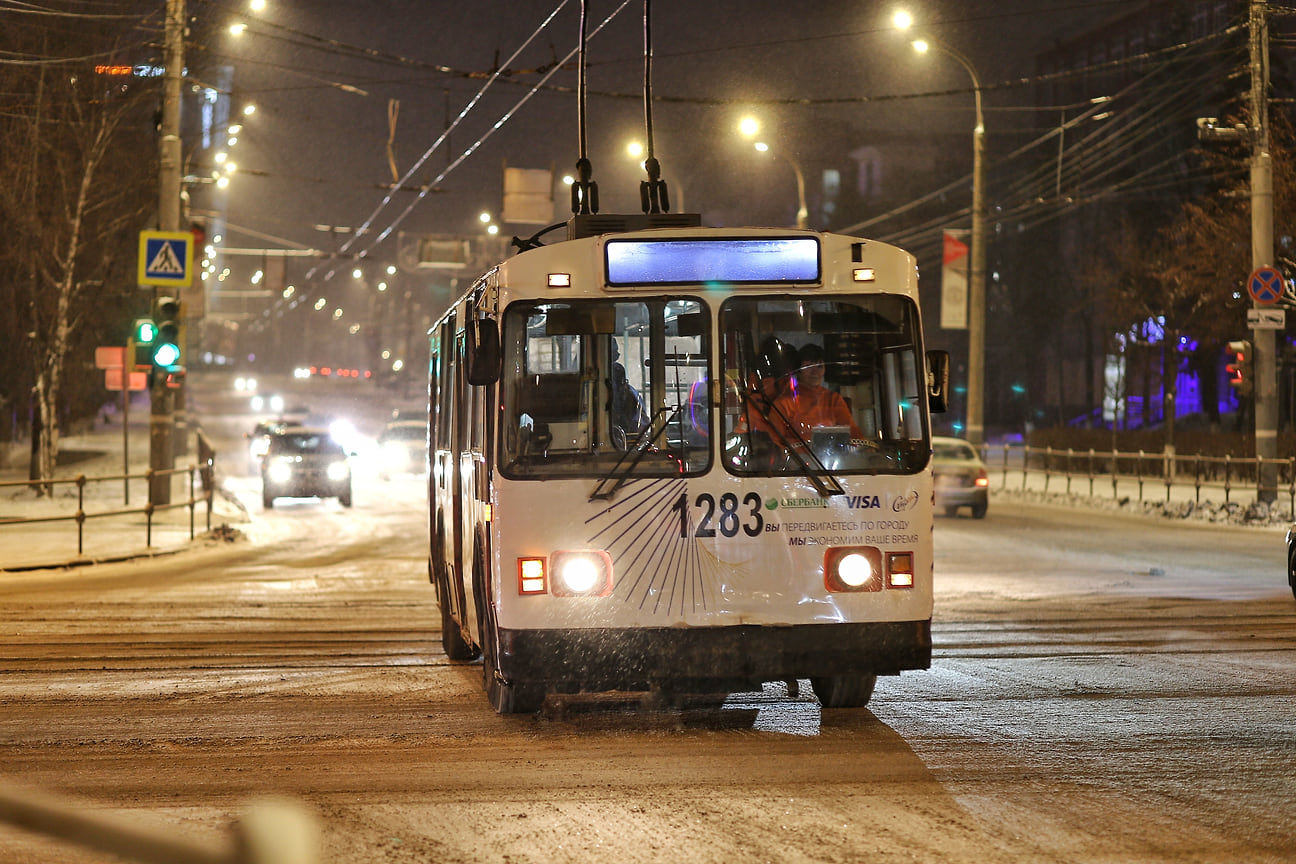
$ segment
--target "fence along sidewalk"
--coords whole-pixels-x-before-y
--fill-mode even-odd
[[[184,542],[185,525],[174,517],[187,515],[187,540],[194,540],[197,505],[205,502],[205,530],[210,532],[214,493],[214,452],[200,447],[200,455],[206,457],[202,463],[174,469],[65,478],[0,482],[0,571],[7,571],[86,564],[160,551],[155,541],[164,541],[169,546]],[[167,505],[155,505],[147,501],[147,491],[156,475],[182,479],[188,495]],[[4,496],[6,489],[47,486],[51,495],[26,501]],[[93,532],[94,556],[85,558],[87,525],[102,529]],[[124,503],[132,499],[132,481],[138,481],[135,500],[146,502],[135,506]],[[75,494],[58,492],[75,486]],[[123,503],[118,507],[111,504],[118,496]],[[75,523],[75,532],[68,530],[68,523]],[[76,557],[70,552],[75,539]]]
[[[1055,492],[1092,497],[1135,497],[1139,500],[1190,501],[1201,505],[1203,494],[1222,493],[1224,503],[1251,503],[1264,498],[1264,491],[1296,512],[1296,458],[1222,457],[1091,449],[1083,451],[1005,443],[1001,445],[983,445],[980,452],[990,474],[1000,474],[1002,489],[1014,488],[1020,480],[1020,491]],[[1270,466],[1276,467],[1277,483],[1263,489],[1260,480]]]

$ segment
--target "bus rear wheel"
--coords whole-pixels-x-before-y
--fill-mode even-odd
[[[876,682],[876,676],[858,673],[853,673],[811,679],[811,684],[817,698],[823,708],[853,708],[866,706],[871,698]]]

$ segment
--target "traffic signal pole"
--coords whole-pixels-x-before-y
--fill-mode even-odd
[[[1251,0],[1249,19],[1251,81],[1252,147],[1250,168],[1253,272],[1260,268],[1273,266],[1273,171],[1270,151],[1267,94],[1269,78],[1268,35],[1265,0]],[[1255,454],[1263,460],[1258,487],[1258,499],[1271,504],[1277,498],[1277,430],[1278,420],[1276,330],[1257,329],[1253,332],[1255,384]]]
[[[184,0],[165,0],[165,66],[159,148],[159,231],[180,231],[181,175],[180,102],[184,62],[183,41],[185,14]],[[152,471],[170,471],[175,465],[174,424],[174,393],[167,386],[166,375],[158,375],[155,367],[150,389],[151,409],[149,466]],[[152,478],[149,493],[150,503],[156,506],[170,505],[171,496],[171,475],[166,473]]]

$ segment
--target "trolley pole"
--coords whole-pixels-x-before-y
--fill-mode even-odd
[[[184,62],[183,39],[185,16],[185,0],[165,0],[165,67],[159,149],[159,203],[158,228],[163,231],[179,231],[180,225],[181,171],[180,101]],[[153,471],[170,471],[175,463],[174,426],[174,396],[166,383],[166,376],[155,373],[151,385],[150,441],[149,466]],[[167,473],[151,478],[148,501],[156,506],[170,505],[171,496],[171,475]]]
[[[1270,150],[1267,95],[1269,76],[1267,0],[1251,0],[1249,16],[1252,134],[1250,173],[1252,224],[1252,270],[1273,265],[1273,170]],[[1277,496],[1277,425],[1278,420],[1276,330],[1257,329],[1252,333],[1255,352],[1254,368],[1255,442],[1256,455],[1264,460],[1259,478],[1258,498],[1271,504]]]

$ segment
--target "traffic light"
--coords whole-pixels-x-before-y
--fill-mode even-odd
[[[169,297],[160,297],[155,302],[153,320],[156,327],[151,360],[153,365],[159,367],[173,367],[181,364],[182,356],[180,333],[181,310],[179,300]]]
[[[153,362],[153,343],[156,337],[156,326],[152,318],[136,319],[133,325],[128,345],[127,358],[136,369],[152,367]]]
[[[1227,346],[1228,362],[1226,366],[1230,385],[1239,396],[1249,396],[1253,392],[1254,384],[1254,358],[1252,345],[1249,341],[1242,340],[1229,342]]]

